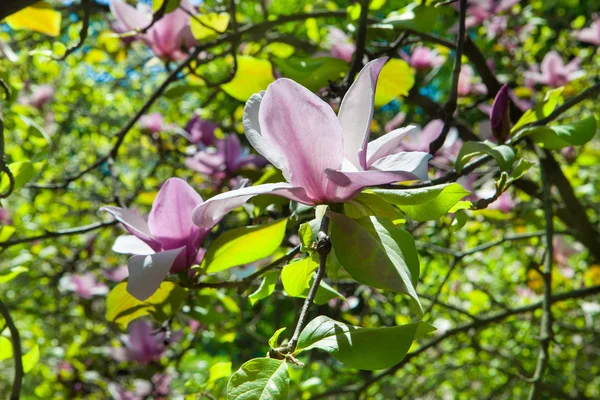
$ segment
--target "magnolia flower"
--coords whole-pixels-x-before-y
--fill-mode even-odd
[[[431,121],[421,129],[415,129],[407,133],[399,144],[399,150],[406,151],[414,151],[427,152],[429,151],[430,143],[439,137],[443,129],[444,122],[439,119]],[[435,154],[452,160],[456,156],[461,145],[461,141],[458,137],[458,133],[455,128],[451,128],[441,149]]]
[[[430,154],[423,152],[398,152],[398,146],[404,136],[416,128],[412,126],[396,130],[369,143],[370,126],[374,110],[374,96],[378,76],[388,58],[382,58],[370,62],[363,68],[343,99],[337,117],[331,107],[308,89],[291,80],[282,78],[269,85],[266,92],[252,95],[245,106],[243,121],[246,136],[254,148],[281,171],[287,182],[259,185],[230,191],[213,197],[196,208],[192,215],[195,224],[205,228],[213,226],[223,215],[240,206],[253,196],[268,193],[281,196],[309,205],[345,202],[353,198],[365,187],[409,180],[426,179]]]
[[[161,114],[157,112],[149,114],[143,115],[139,118],[139,124],[141,129],[146,132],[153,133],[158,133],[166,129],[166,125],[164,124],[164,120]]]
[[[218,126],[216,123],[202,119],[195,113],[187,124],[185,130],[189,135],[191,142],[195,144],[201,144],[207,146],[214,145],[216,140],[215,135],[215,131]]]
[[[406,118],[406,113],[401,111],[397,113],[394,117],[385,124],[384,129],[386,133],[394,130],[404,123],[404,122]]]
[[[600,46],[600,17],[592,23],[590,27],[582,29],[574,33],[574,36],[580,41],[592,44],[596,46]]]
[[[181,49],[183,45],[187,48],[193,47],[197,43],[191,32],[190,25],[190,18],[188,14],[179,7],[175,10],[166,14],[152,25],[145,34],[139,35],[139,38],[146,43],[158,58],[176,61],[185,58],[186,54]],[[151,9],[142,5],[137,8],[129,5],[122,0],[112,0],[110,4],[111,12],[116,19],[119,25],[117,30],[134,31],[139,29],[143,29],[150,25],[153,17]],[[188,0],[182,0],[179,6],[192,11],[193,9]]]
[[[128,325],[128,335],[122,339],[124,347],[113,348],[111,352],[114,359],[118,361],[133,361],[145,364],[159,360],[166,349],[165,343],[166,337],[165,332],[153,332],[154,330],[151,322],[144,320],[135,320]]]
[[[475,82],[475,74],[473,68],[467,64],[463,64],[459,75],[458,88],[458,95],[464,97],[468,96],[472,94],[483,94],[487,93],[487,89],[483,84]]]
[[[508,213],[512,211],[515,206],[515,202],[511,194],[507,191],[505,191],[492,203],[486,208],[493,209],[501,211],[504,213]]]
[[[506,11],[519,2],[519,0],[469,0],[467,3],[467,16],[465,22],[466,28],[470,28],[481,24],[492,16],[499,13]]]
[[[557,87],[563,86],[569,82],[584,76],[584,71],[578,69],[580,60],[576,57],[572,61],[565,65],[559,54],[555,51],[551,51],[547,53],[542,61],[540,68],[540,72],[526,72],[525,77],[530,79],[535,82],[550,86]]]
[[[111,269],[109,270],[102,271],[102,273],[106,279],[107,279],[114,282],[121,282],[129,276],[128,269],[126,265],[122,265]]]
[[[345,32],[338,28],[334,27],[330,27],[328,30],[328,34],[326,40],[330,47],[331,56],[350,62],[354,53],[356,50],[355,44],[351,42]]]
[[[134,386],[133,390],[126,390],[118,384],[113,382],[108,384],[108,390],[111,396],[116,400],[144,400],[150,398],[157,400],[165,400],[169,398],[170,384],[172,380],[172,376],[168,374],[156,374],[152,376],[151,381],[138,380],[134,381]]]
[[[7,209],[3,208],[0,208],[0,226],[5,225],[10,225],[12,224],[12,220]]]
[[[85,299],[90,299],[96,295],[103,295],[108,293],[108,288],[104,283],[98,282],[95,275],[91,272],[88,272],[84,274],[79,274],[67,275],[61,278],[59,285],[66,290],[75,292],[76,294]]]
[[[248,166],[262,167],[267,162],[262,156],[249,154],[243,151],[239,138],[234,134],[228,136],[223,140],[218,140],[215,147],[208,148],[198,152],[192,157],[186,158],[184,162],[187,167],[203,174],[209,175],[217,179],[223,179],[231,175],[242,168]]]
[[[33,107],[40,109],[46,104],[54,97],[55,91],[54,87],[45,83],[44,85],[41,85],[33,87],[31,93],[28,97],[23,100],[24,103]]]
[[[131,234],[118,237],[113,246],[113,251],[134,255],[128,262],[129,279],[127,285],[127,291],[139,300],[145,300],[155,292],[169,272],[174,273],[183,271],[201,262],[203,255],[200,246],[212,227],[198,228],[192,222],[190,216],[193,209],[202,203],[202,199],[183,179],[171,178],[165,182],[154,201],[147,221],[130,209],[108,206],[100,209],[111,213]]]
[[[438,53],[437,50],[433,50],[426,47],[415,47],[411,53],[410,57],[405,55],[403,57],[409,64],[409,65],[417,70],[424,70],[441,66],[444,62],[445,58]]]
[[[495,97],[490,113],[490,119],[491,127],[494,137],[501,143],[505,142],[510,137],[510,104],[509,89],[507,85],[503,85]]]

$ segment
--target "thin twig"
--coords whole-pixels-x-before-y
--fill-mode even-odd
[[[340,89],[340,97],[343,98],[345,94],[352,84],[357,73],[359,72],[363,65],[363,60],[365,53],[368,18],[369,0],[360,0],[361,12],[359,18],[359,24],[356,41],[356,49],[353,56],[349,71],[342,82]]]
[[[430,143],[429,153],[433,155],[443,146],[451,126],[451,121],[456,110],[458,98],[458,86],[462,63],[462,57],[464,49],[464,44],[466,32],[466,16],[467,0],[460,0],[459,19],[459,28],[458,32],[454,66],[452,76],[452,84],[449,96],[444,106],[445,116],[444,125],[440,134],[435,140]]]
[[[88,35],[88,31],[90,23],[91,9],[91,0],[81,0],[81,4],[84,11],[83,18],[82,27],[79,34],[79,41],[77,44],[70,47],[65,51],[65,54],[60,57],[53,58],[58,61],[64,60],[71,54],[83,46],[86,40]],[[165,0],[165,4],[167,1]]]
[[[15,366],[15,373],[11,395],[10,400],[18,400],[20,397],[20,393],[24,374],[22,360],[22,354],[20,338],[18,329],[16,327],[8,309],[4,303],[0,299],[0,312],[4,318],[11,334],[11,338],[13,350],[13,354]]]

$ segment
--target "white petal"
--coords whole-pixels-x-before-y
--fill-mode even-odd
[[[146,243],[144,241],[133,235],[120,235],[116,240],[112,248],[112,250],[118,253],[125,254],[148,255],[156,252]]]
[[[127,290],[132,296],[141,301],[145,300],[153,294],[157,290],[164,279],[168,274],[176,258],[185,247],[180,248],[147,255],[137,255],[131,258],[128,263],[129,277],[127,286]]]

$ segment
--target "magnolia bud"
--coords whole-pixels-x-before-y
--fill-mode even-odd
[[[497,94],[494,100],[490,116],[491,125],[494,136],[500,144],[504,142],[510,137],[510,114],[509,110],[510,104],[509,93],[509,89],[507,85],[503,85]]]

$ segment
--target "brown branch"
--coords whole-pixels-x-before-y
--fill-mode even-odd
[[[19,332],[14,323],[14,322],[6,305],[0,299],[0,311],[10,331],[15,365],[15,372],[10,400],[18,400],[20,397],[20,393],[24,374],[22,360],[22,352]]]
[[[359,18],[359,24],[356,41],[356,49],[353,56],[349,70],[341,84],[340,89],[340,98],[343,98],[345,94],[352,84],[356,75],[361,69],[363,65],[363,59],[365,54],[367,26],[368,22],[368,16],[369,0],[360,0],[361,12]]]
[[[91,0],[81,0],[81,4],[84,10],[82,27],[79,34],[79,42],[75,45],[68,48],[63,56],[54,58],[55,60],[60,61],[65,60],[67,57],[78,49],[82,47],[86,40],[88,35],[88,31],[90,23],[91,9]]]

